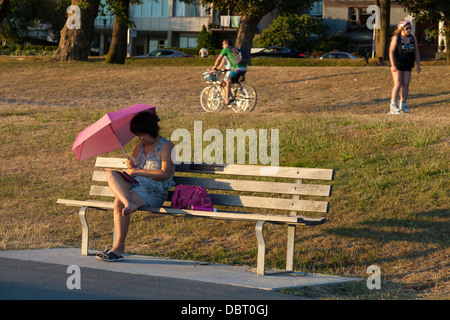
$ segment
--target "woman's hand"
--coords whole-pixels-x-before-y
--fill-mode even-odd
[[[140,172],[142,172],[142,169],[136,168],[130,168],[126,170],[126,174],[127,173],[131,176],[135,176],[139,175]]]
[[[126,165],[128,169],[132,169],[136,167],[135,162],[131,159],[127,159],[126,161]]]
[[[398,72],[398,70],[394,64],[391,68],[391,72]]]

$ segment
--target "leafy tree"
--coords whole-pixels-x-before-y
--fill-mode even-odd
[[[1,24],[3,20],[6,16],[9,10],[10,6],[11,0],[0,0],[0,24]]]
[[[106,0],[105,2],[112,12],[114,16],[113,32],[112,35],[111,44],[107,55],[104,63],[120,64],[124,64],[126,59],[127,51],[127,33],[128,29],[131,25],[131,22],[128,17],[129,9],[130,4],[136,2],[129,0]]]
[[[262,17],[276,9],[285,10],[297,10],[302,7],[305,8],[310,7],[315,0],[182,0],[187,3],[196,3],[201,2],[201,4],[210,6],[214,10],[229,10],[241,16],[241,18],[237,33],[236,46],[242,46],[246,51],[250,52],[254,36],[255,36],[258,24]]]
[[[94,25],[95,19],[98,15],[100,0],[71,0],[71,2],[62,0],[61,5],[67,7],[70,5],[75,5],[79,7],[81,11],[80,19],[81,24],[80,29],[75,28],[69,29],[66,22],[61,32],[61,37],[58,49],[55,52],[53,58],[58,61],[69,61],[73,60],[80,61],[87,61],[90,53],[91,44],[95,34],[95,29]]]
[[[447,63],[450,63],[450,52],[449,48],[450,42],[450,1],[446,0],[397,0],[405,9],[411,13],[418,22],[431,23],[436,23],[440,21],[444,21],[444,26],[443,31],[445,35],[447,46]]]
[[[204,47],[210,50],[215,48],[215,40],[212,34],[208,32],[205,26],[203,26],[201,31],[198,36],[198,44],[196,48],[197,51]]]
[[[105,0],[105,4],[100,4],[100,0],[71,0],[70,4],[68,0],[63,0],[64,5],[76,5],[80,7],[81,11],[81,29],[68,29],[66,25],[61,32],[61,38],[60,45],[54,56],[55,59],[64,61],[71,60],[87,60],[90,53],[90,48],[95,32],[94,24],[96,16],[101,12],[110,11],[114,16],[114,21],[112,39],[109,51],[104,62],[123,64],[125,61],[127,49],[127,33],[128,27],[133,25],[128,16],[129,8],[129,4],[140,3],[140,0]]]
[[[310,48],[309,41],[312,34],[316,34],[321,41],[324,37],[328,28],[321,19],[304,14],[300,16],[296,15],[279,16],[271,24],[268,29],[264,30],[259,38],[255,40],[255,44],[260,47],[275,46],[284,46],[300,50],[305,50]]]
[[[3,21],[0,25],[0,37],[10,44],[21,43],[24,41],[29,29],[37,26],[40,24],[47,24],[51,26],[47,31],[51,31],[56,35],[54,40],[58,40],[59,36],[59,30],[65,22],[64,13],[58,10],[57,0],[0,0],[0,22]]]
[[[376,0],[375,4],[379,6],[381,10],[381,18],[380,25],[381,29],[376,31],[376,53],[377,57],[382,57],[386,62],[389,58],[389,48],[391,32],[390,31],[390,18],[391,0]]]

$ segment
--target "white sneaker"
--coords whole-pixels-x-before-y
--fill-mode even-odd
[[[401,101],[400,106],[400,111],[403,113],[409,113],[410,111],[407,107],[406,101]]]
[[[401,114],[396,101],[391,101],[390,108],[390,114],[393,115],[397,115]]]

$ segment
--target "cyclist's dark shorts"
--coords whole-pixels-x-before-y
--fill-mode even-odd
[[[231,70],[229,74],[230,78],[232,83],[237,83],[239,79],[240,76],[245,74],[247,71],[247,69],[245,68],[239,68],[235,70]]]

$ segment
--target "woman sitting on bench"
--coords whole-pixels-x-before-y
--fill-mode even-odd
[[[119,172],[112,170],[107,170],[106,175],[109,186],[115,196],[114,207],[114,226],[117,238],[112,249],[106,250],[102,253],[97,255],[97,259],[110,262],[124,261],[122,255],[125,250],[125,238],[126,238],[130,221],[130,215],[141,207],[161,207],[168,196],[168,189],[175,185],[173,177],[175,167],[171,157],[171,153],[174,146],[172,142],[159,135],[159,119],[155,114],[148,112],[141,112],[134,117],[130,123],[130,130],[139,138],[140,142],[135,148],[132,159],[125,161],[128,168],[126,172],[134,178],[138,183],[129,182],[122,177]]]

